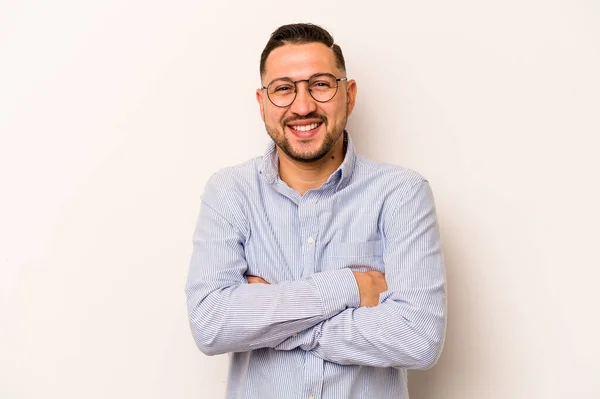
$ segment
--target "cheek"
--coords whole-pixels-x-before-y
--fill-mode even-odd
[[[323,114],[326,115],[330,122],[337,122],[343,120],[346,116],[346,104],[342,102],[338,102],[330,104],[331,106],[323,110]]]
[[[264,113],[264,118],[265,122],[270,124],[271,125],[281,125],[282,122],[285,117],[285,111],[278,109],[265,108]]]

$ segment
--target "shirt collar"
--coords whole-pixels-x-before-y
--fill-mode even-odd
[[[356,154],[354,145],[347,131],[344,131],[345,146],[346,150],[344,160],[340,166],[330,176],[325,184],[337,185],[337,191],[343,189],[349,182],[353,173],[356,161]],[[259,171],[269,184],[275,184],[279,179],[279,163],[277,149],[275,143],[271,141],[267,147],[262,158]]]

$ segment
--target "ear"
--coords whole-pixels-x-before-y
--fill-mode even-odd
[[[356,81],[351,79],[352,80],[347,81],[346,86],[347,105],[348,109],[348,116],[351,114],[355,105],[356,98],[357,92],[357,86]]]
[[[264,122],[265,121],[264,112],[263,91],[263,90],[259,88],[259,89],[256,90],[256,98],[259,105],[259,107],[261,118],[263,121]]]

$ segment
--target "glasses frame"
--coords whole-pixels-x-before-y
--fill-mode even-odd
[[[281,108],[285,108],[290,106],[294,102],[297,97],[298,92],[297,83],[302,82],[307,82],[307,89],[311,97],[316,101],[320,103],[326,103],[332,100],[336,96],[339,89],[339,81],[346,81],[349,79],[346,77],[338,78],[334,75],[330,73],[317,73],[312,75],[307,79],[301,79],[294,81],[289,78],[279,78],[272,81],[266,86],[261,86],[260,89],[263,90],[267,90],[267,96],[270,102],[275,106]],[[318,76],[325,76],[332,76],[336,81],[336,85],[335,92],[329,100],[323,101],[316,99],[313,95],[311,90],[308,86],[310,80]],[[276,104],[270,97],[268,87],[275,82],[281,80],[285,80],[293,83],[294,87],[294,94],[293,98],[289,104],[285,105],[280,105]]]

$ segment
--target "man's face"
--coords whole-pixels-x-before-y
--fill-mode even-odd
[[[306,163],[314,162],[322,159],[333,151],[335,144],[339,142],[345,128],[347,119],[354,107],[356,91],[356,81],[339,81],[338,91],[332,99],[325,103],[318,102],[311,97],[306,82],[298,82],[296,98],[292,104],[283,108],[273,105],[267,95],[267,90],[257,90],[256,96],[260,107],[261,115],[268,133],[281,151],[293,160]],[[329,73],[338,78],[345,77],[344,73],[337,68],[334,52],[322,43],[308,43],[310,44],[288,45],[277,48],[271,52],[266,61],[266,70],[261,83],[266,86],[275,79],[289,78],[293,81],[306,79],[318,73]]]

